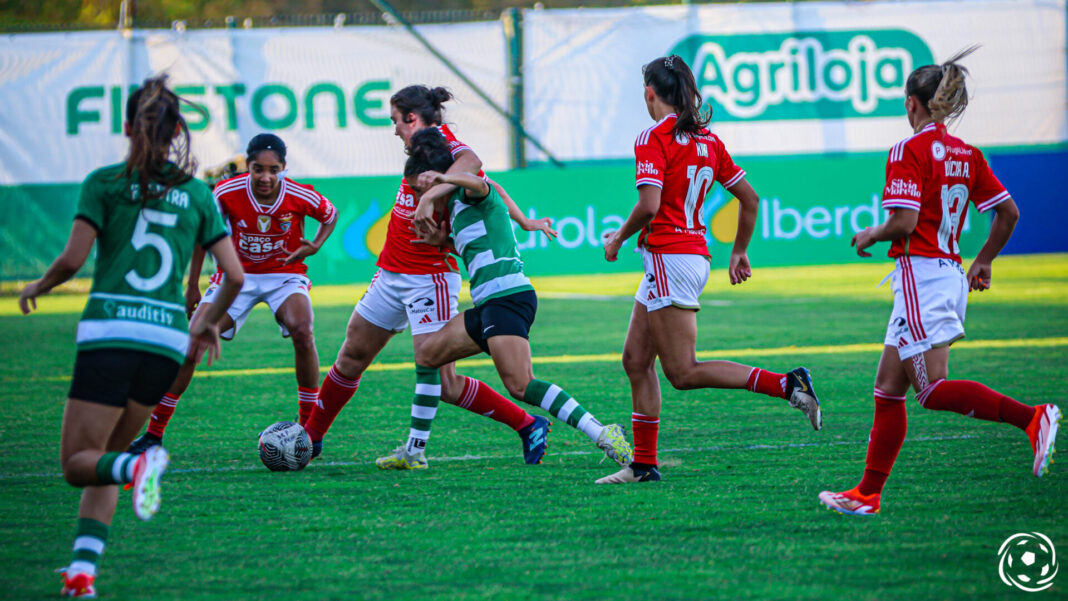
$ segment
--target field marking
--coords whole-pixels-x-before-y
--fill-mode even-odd
[[[727,349],[698,351],[697,358],[702,360],[715,359],[730,359],[793,355],[820,355],[879,352],[885,347],[880,343],[860,343],[856,344],[812,346],[791,346],[768,348]],[[1020,348],[1048,348],[1068,346],[1068,337],[1049,337],[1045,338],[1026,338],[979,340],[972,341],[964,340],[954,343],[953,348],[966,350]],[[562,364],[600,363],[621,362],[621,353],[600,353],[600,354],[541,356],[532,357],[534,365]],[[269,367],[265,368],[237,369],[195,372],[194,378],[216,378],[290,374],[294,373],[294,367]],[[413,371],[415,367],[413,362],[373,363],[365,372]],[[490,358],[465,359],[456,363],[460,367],[483,367],[494,366]],[[66,382],[70,380],[70,374],[36,379],[51,382]],[[25,378],[4,377],[3,382],[23,382]],[[320,366],[320,373],[326,373],[331,366]]]
[[[842,441],[799,443],[770,444],[720,445],[704,447],[685,447],[665,449],[658,449],[657,454],[685,454],[727,451],[746,451],[781,450],[816,447],[849,446],[868,445],[868,440],[861,441]],[[219,473],[261,471],[266,469],[261,465],[244,465],[246,466],[168,469],[166,474],[215,474]],[[428,457],[429,462],[458,462],[517,459],[516,454],[502,455],[467,455],[462,456]],[[975,435],[955,435],[953,436],[939,436],[907,438],[905,442],[918,443],[976,439]],[[62,472],[44,473],[0,474],[0,481],[19,479],[42,478],[61,478]],[[316,462],[311,465],[318,467],[354,467],[375,465],[374,460],[366,461],[342,461]],[[601,451],[570,451],[566,452],[553,452],[550,456],[579,456],[600,455]],[[608,468],[614,467],[609,463]]]

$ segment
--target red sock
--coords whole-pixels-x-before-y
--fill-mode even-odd
[[[301,426],[305,425],[317,404],[319,389],[315,388],[298,387],[298,422]]]
[[[480,415],[485,416],[502,423],[517,431],[525,427],[534,421],[534,418],[525,411],[481,381],[465,376],[465,385],[457,403],[458,406]]]
[[[162,438],[165,430],[180,398],[180,395],[176,396],[165,394],[154,409],[146,432]]]
[[[1035,409],[1008,397],[977,382],[961,380],[957,381],[945,380],[938,380],[926,387],[918,396],[919,403],[927,409],[950,411],[988,421],[1007,422],[1025,431],[1033,416]]]
[[[786,376],[758,368],[754,367],[748,376],[745,388],[752,392],[759,393],[778,398],[786,398]]]
[[[866,456],[866,468],[862,479],[857,488],[862,495],[881,493],[904,441],[907,429],[906,396],[895,396],[887,394],[876,388],[874,393],[875,399],[875,413]]]
[[[331,367],[319,390],[318,401],[307,421],[305,428],[313,442],[321,441],[337,416],[358,389],[360,379],[350,379],[340,374],[335,365]]]
[[[644,464],[657,465],[657,459],[656,454],[659,423],[659,418],[632,412],[632,426],[634,445],[633,462]]]

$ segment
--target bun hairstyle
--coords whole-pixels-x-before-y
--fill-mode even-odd
[[[279,136],[269,133],[261,133],[252,138],[249,142],[246,151],[247,162],[251,163],[261,151],[271,151],[275,153],[282,164],[286,164],[286,145]]]
[[[180,112],[182,99],[166,87],[166,74],[158,77],[146,79],[141,86],[130,95],[126,107],[126,117],[129,130],[130,146],[122,177],[137,177],[139,189],[137,200],[143,204],[150,200],[160,198],[171,188],[191,180],[196,170],[196,162],[190,151],[190,135],[187,124]],[[187,103],[202,112],[201,107]]]
[[[428,126],[438,125],[442,123],[442,105],[454,97],[445,87],[436,87],[431,89],[423,85],[410,85],[398,91],[390,99],[390,103],[403,115],[404,123],[410,123],[409,114],[414,113]]]
[[[412,135],[409,145],[406,151],[409,156],[405,164],[404,177],[411,183],[413,178],[426,171],[437,171],[443,173],[449,169],[454,161],[448,142],[438,129],[433,127],[420,130]]]
[[[703,99],[698,91],[694,75],[683,59],[678,55],[656,58],[642,68],[645,86],[651,86],[658,97],[673,107],[677,116],[677,120],[673,131],[674,135],[687,134],[697,134],[708,125],[711,115],[702,111]]]
[[[979,49],[976,44],[961,51],[940,65],[928,65],[917,68],[909,76],[906,83],[906,95],[916,97],[930,113],[933,120],[937,122],[953,121],[962,114],[968,103],[968,96],[965,83],[965,77],[968,73],[967,69],[957,62]]]

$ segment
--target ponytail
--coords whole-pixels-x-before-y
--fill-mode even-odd
[[[974,45],[961,51],[940,65],[928,65],[918,68],[911,73],[906,83],[906,95],[915,96],[930,113],[933,120],[937,122],[951,122],[960,116],[968,105],[968,97],[965,81],[968,70],[957,62],[975,51],[980,46]]]
[[[408,115],[415,112],[426,126],[434,126],[442,124],[442,116],[443,104],[454,97],[445,87],[438,87],[431,89],[423,85],[410,85],[398,91],[391,97],[390,102],[402,115],[405,123],[409,123]]]
[[[702,110],[703,100],[697,88],[695,77],[685,61],[678,54],[655,59],[643,67],[644,84],[651,87],[659,98],[673,107],[677,117],[673,132],[676,136],[697,134],[708,125],[711,116],[710,112]]]
[[[124,177],[137,177],[138,191],[134,198],[143,204],[149,200],[161,198],[168,189],[190,180],[195,172],[196,162],[190,154],[190,135],[186,122],[180,112],[181,99],[166,87],[166,74],[158,77],[146,79],[143,85],[132,94],[127,102],[126,115],[129,128],[130,146],[123,173]]]

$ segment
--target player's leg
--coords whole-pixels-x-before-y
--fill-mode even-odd
[[[273,305],[278,297],[285,296],[274,312],[276,319],[288,334],[294,347],[295,363],[295,372],[298,390],[298,421],[302,426],[306,424],[318,399],[319,387],[319,359],[314,336],[314,314],[305,283],[306,279],[301,277],[285,283],[274,297],[268,298],[268,304]]]
[[[656,352],[649,326],[648,311],[639,299],[635,301],[625,341],[622,358],[624,370],[630,382],[632,401],[632,428],[634,444],[634,458],[630,465],[613,474],[600,478],[596,482],[600,484],[657,481],[661,479],[656,455],[661,405],[660,381],[655,368]]]

